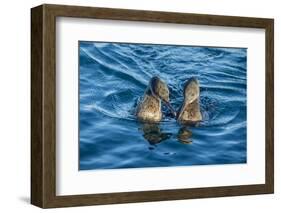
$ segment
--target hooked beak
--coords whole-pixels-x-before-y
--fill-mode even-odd
[[[166,101],[163,101],[170,110],[172,113],[174,117],[176,117],[176,113],[172,106],[171,106],[170,102]]]

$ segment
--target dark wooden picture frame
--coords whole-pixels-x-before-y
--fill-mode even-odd
[[[37,206],[45,208],[90,205],[123,203],[155,201],[200,198],[259,194],[274,193],[274,20],[272,19],[241,17],[193,14],[147,11],[101,8],[71,6],[55,5],[42,5],[31,9],[31,203]],[[265,150],[266,161],[265,170],[265,184],[200,188],[148,191],[78,195],[60,196],[56,196],[56,65],[56,17],[69,17],[102,19],[136,21],[185,24],[258,28],[265,29],[266,41],[266,65],[265,69],[266,83],[266,116],[265,127],[266,125]]]

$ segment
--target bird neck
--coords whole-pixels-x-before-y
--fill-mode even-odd
[[[158,101],[160,101],[160,98],[154,95],[151,90],[150,87],[147,87],[145,93],[147,95],[152,97]]]

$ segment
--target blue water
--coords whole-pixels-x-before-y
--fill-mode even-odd
[[[87,42],[79,42],[79,75],[80,119],[79,170],[126,168],[177,166],[246,163],[247,158],[246,141],[246,76],[247,48],[221,48],[166,45],[138,44]],[[147,128],[144,124],[137,122],[134,114],[136,106],[143,95],[150,78],[156,75],[160,76],[169,85],[171,103],[175,109],[179,108],[183,100],[183,83],[192,77],[196,77],[200,83],[200,105],[204,120],[196,126],[185,127],[180,125],[172,118],[167,109],[163,106],[164,116],[163,121],[158,125],[154,125],[157,141],[153,139],[153,135],[146,134]],[[178,138],[179,131],[184,128],[192,132],[190,143],[182,143]]]

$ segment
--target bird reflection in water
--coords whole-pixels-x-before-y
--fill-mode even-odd
[[[180,128],[177,135],[177,139],[180,140],[178,141],[184,144],[188,144],[192,143],[191,137],[192,135],[191,129],[190,131],[187,127],[188,126],[184,126]]]
[[[155,145],[160,143],[170,138],[172,135],[171,133],[163,132],[160,127],[159,123],[142,123],[140,128],[143,133],[143,137],[148,141],[150,145]]]
[[[165,132],[160,128],[160,124],[158,123],[141,123],[140,129],[143,133],[143,136],[146,140],[152,147],[151,147],[148,149],[153,149],[155,145],[156,145],[163,142],[172,137],[172,133],[166,132]],[[183,144],[191,144],[192,142],[191,138],[192,134],[191,130],[189,130],[187,126],[182,126],[179,130],[177,136],[176,136],[179,142]]]

